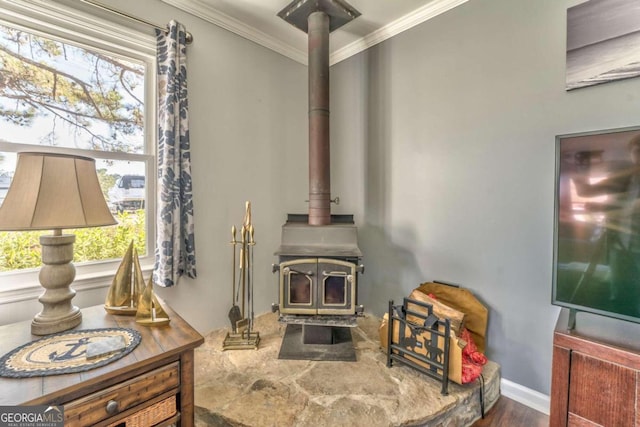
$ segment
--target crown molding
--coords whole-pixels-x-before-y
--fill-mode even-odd
[[[435,0],[429,3],[375,31],[362,38],[351,43],[337,50],[330,55],[330,64],[333,65],[384,41],[450,10],[470,0]]]
[[[307,52],[295,48],[226,14],[215,9],[199,0],[160,0],[166,3],[265,47],[283,55],[295,61],[307,65]],[[386,40],[424,22],[450,10],[470,0],[434,0],[418,9],[365,36],[330,54],[329,63],[333,65]]]
[[[295,61],[307,65],[307,53],[295,48],[228,15],[221,12],[198,0],[160,0],[166,3],[238,35],[283,55]]]

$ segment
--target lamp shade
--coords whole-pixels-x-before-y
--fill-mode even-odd
[[[15,173],[8,192],[0,208],[0,230],[8,231],[54,229],[65,229],[112,225],[117,223],[110,212],[99,184],[95,166],[95,159],[73,155],[31,152],[18,153]]]

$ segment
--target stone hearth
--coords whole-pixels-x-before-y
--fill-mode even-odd
[[[480,382],[462,386],[450,382],[448,396],[440,395],[441,383],[398,363],[391,368],[386,368],[386,355],[380,347],[378,331],[380,319],[368,315],[358,319],[358,327],[351,329],[357,357],[357,362],[308,361],[304,360],[278,360],[278,354],[286,326],[278,324],[276,314],[266,314],[256,318],[254,329],[260,333],[259,350],[221,350],[227,328],[211,332],[195,353],[195,381],[196,426],[279,426],[433,426],[454,427],[469,426],[480,417]],[[498,400],[500,379],[499,366],[490,361],[483,369],[485,412]]]

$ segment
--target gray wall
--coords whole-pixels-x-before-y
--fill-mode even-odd
[[[385,310],[388,299],[400,299],[420,283],[434,278],[458,283],[471,289],[489,306],[488,356],[502,365],[502,377],[543,393],[549,394],[553,330],[559,309],[551,305],[555,135],[575,132],[638,125],[640,78],[569,92],[565,91],[566,8],[575,2],[551,0],[472,0],[457,8],[332,67],[332,156],[356,155],[353,175],[346,176],[346,165],[333,170],[335,187],[351,196],[360,227],[360,239],[367,269],[360,286],[361,303],[378,315]]]

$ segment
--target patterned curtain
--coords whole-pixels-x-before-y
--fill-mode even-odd
[[[167,33],[156,29],[157,44],[158,82],[158,143],[157,170],[158,174],[157,197],[157,233],[154,274],[154,282],[161,286],[168,287],[176,285],[180,277],[185,274],[192,278],[196,278],[194,225],[190,149],[188,123],[187,77],[186,66],[186,31],[184,26],[172,20],[169,24]]]

